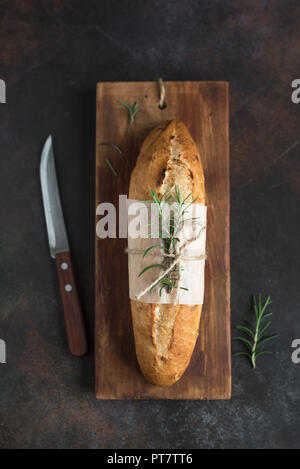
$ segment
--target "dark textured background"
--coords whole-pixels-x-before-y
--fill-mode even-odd
[[[300,304],[299,205],[300,199],[299,118],[300,106],[291,102],[291,81],[299,75],[299,54],[300,6],[297,0],[220,1],[216,0],[133,1],[59,0],[0,1],[0,77],[7,83],[7,104],[0,104],[0,337],[7,342],[7,364],[0,366],[0,446],[7,448],[154,448],[299,447],[300,366],[291,363],[291,340],[300,336]],[[269,345],[276,353],[262,358],[256,372],[242,357],[233,357],[233,394],[231,402],[96,401],[93,392],[93,212],[95,101],[95,85],[97,81],[155,80],[160,76],[167,80],[226,80],[230,82],[231,172],[231,235],[232,323],[237,325],[249,311],[251,293],[260,291],[273,296],[274,328],[281,337]],[[68,354],[54,261],[49,257],[38,173],[40,152],[45,138],[51,132],[54,137],[57,164],[65,214],[90,336],[90,355],[81,360]]]

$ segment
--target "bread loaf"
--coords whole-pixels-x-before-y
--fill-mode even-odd
[[[163,386],[169,386],[179,380],[189,364],[198,335],[202,305],[189,306],[185,305],[152,304],[131,300],[131,309],[137,358],[141,369],[147,380],[156,385]],[[144,200],[150,200],[149,187],[154,190],[155,186],[160,197],[167,189],[174,193],[175,185],[179,185],[183,199],[191,193],[193,199],[197,198],[197,203],[205,205],[205,191],[203,170],[198,150],[185,125],[181,121],[172,120],[161,124],[152,130],[143,143],[134,169],[131,175],[129,194],[129,199]]]

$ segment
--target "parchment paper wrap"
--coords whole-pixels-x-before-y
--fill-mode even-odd
[[[164,288],[161,297],[159,294],[160,286],[156,286],[153,290],[146,293],[138,300],[145,303],[156,303],[171,304],[194,305],[203,304],[204,288],[204,277],[205,259],[189,260],[185,257],[197,257],[205,255],[206,229],[206,219],[207,207],[199,204],[192,204],[187,213],[184,215],[184,219],[191,218],[197,218],[196,221],[189,220],[184,222],[184,229],[179,233],[180,245],[178,241],[180,247],[188,240],[196,237],[199,232],[199,237],[186,247],[183,251],[184,258],[179,261],[180,275],[177,287],[169,295]],[[143,269],[151,264],[159,264],[163,262],[162,250],[158,249],[152,249],[150,253],[143,258],[142,256],[144,252],[149,246],[162,244],[161,238],[146,238],[148,230],[147,223],[151,223],[151,233],[157,233],[156,225],[150,215],[152,210],[156,211],[156,204],[152,203],[147,203],[148,209],[142,201],[144,208],[140,210],[143,220],[143,228],[144,234],[136,238],[136,234],[133,226],[137,226],[135,219],[139,213],[136,209],[138,201],[129,199],[127,202],[128,214],[128,256],[129,278],[129,295],[130,299],[137,300],[136,296],[140,294],[143,290],[159,277],[163,271],[161,268],[153,268],[148,270],[141,277],[137,277]],[[184,290],[179,287],[187,288],[189,290]]]

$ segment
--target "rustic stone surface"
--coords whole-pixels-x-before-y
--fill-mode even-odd
[[[49,2],[5,0],[0,4],[0,71],[7,85],[7,105],[0,104],[0,197],[1,203],[0,260],[0,337],[7,342],[7,364],[0,364],[0,446],[6,448],[127,448],[299,447],[299,370],[291,361],[291,340],[300,336],[298,321],[300,302],[299,277],[299,209],[300,195],[299,118],[300,106],[291,102],[291,82],[299,71],[300,4],[296,0],[210,1],[174,1],[156,2],[53,0]],[[233,357],[233,396],[230,402],[149,402],[96,402],[93,391],[93,212],[95,101],[96,81],[151,80],[160,77],[171,80],[226,80],[230,82],[231,121],[231,233],[232,325],[239,323],[248,311],[251,293],[260,291],[273,296],[273,328],[281,337],[270,344],[275,355],[263,357],[256,372],[242,357]],[[55,265],[49,256],[38,176],[39,158],[43,142],[50,131],[53,135],[63,202],[80,290],[88,323],[90,354],[81,360],[71,357],[67,349]]]

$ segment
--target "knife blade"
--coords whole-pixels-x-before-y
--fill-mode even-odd
[[[69,247],[65,225],[61,204],[59,190],[57,181],[55,164],[52,141],[52,137],[50,134],[45,143],[42,152],[40,166],[40,175],[44,207],[47,229],[50,251],[51,256],[55,258],[57,253],[69,251]]]
[[[44,209],[51,257],[56,259],[57,268],[61,295],[63,305],[69,349],[73,355],[80,356],[84,355],[87,350],[87,343],[83,317],[78,295],[71,258],[67,234],[64,219],[56,173],[52,139],[51,135],[47,138],[42,151],[40,165],[40,177]]]

